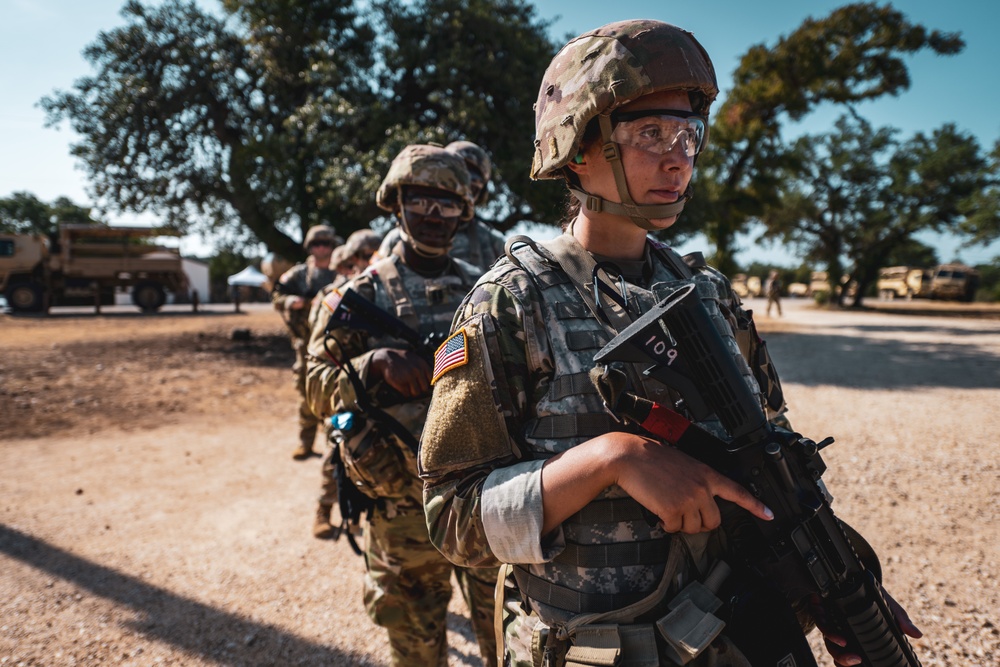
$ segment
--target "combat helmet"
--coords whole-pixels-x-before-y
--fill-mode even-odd
[[[329,240],[334,247],[340,244],[340,239],[336,235],[334,228],[328,225],[322,224],[313,226],[308,229],[303,242],[303,247],[307,249],[313,241],[320,239]]]
[[[362,229],[352,232],[348,237],[344,247],[348,256],[362,256],[369,257],[377,251],[382,240],[382,236],[370,229]]]
[[[492,162],[486,151],[478,145],[472,142],[463,140],[451,142],[445,149],[458,155],[464,159],[470,170],[474,169],[481,174],[484,182],[483,189],[479,192],[475,203],[480,204],[484,203],[488,195],[487,185],[492,175]]]
[[[611,115],[614,110],[647,94],[671,90],[688,91],[694,113],[706,119],[702,147],[707,141],[707,118],[711,104],[719,93],[714,67],[707,53],[691,33],[670,24],[653,20],[632,20],[609,24],[574,38],[558,52],[545,72],[536,103],[536,134],[531,176],[535,180],[565,177],[565,167],[582,148],[582,141],[589,124],[597,119],[605,156],[612,166],[621,203],[609,202],[571,186],[570,190],[586,209],[626,216],[643,229],[654,229],[648,221],[677,215],[691,194],[690,188],[676,203],[658,205],[636,205],[628,192],[618,146],[611,138],[613,129]]]
[[[402,186],[420,186],[438,189],[457,195],[462,202],[461,220],[471,220],[475,206],[471,195],[469,174],[464,159],[440,146],[417,144],[408,146],[396,156],[376,194],[376,203],[380,208],[399,214],[401,238],[419,253],[426,256],[439,256],[449,251],[450,247],[438,248],[421,243],[412,238],[409,234],[405,212],[402,207]]]

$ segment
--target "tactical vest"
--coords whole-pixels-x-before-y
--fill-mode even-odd
[[[447,274],[433,278],[425,278],[406,266],[398,255],[394,254],[375,263],[352,283],[362,296],[370,298],[376,306],[396,316],[426,340],[446,339],[455,311],[473,284],[474,267],[456,260]],[[341,456],[348,475],[362,493],[372,498],[389,499],[409,498],[419,500],[422,488],[417,472],[416,454],[388,429],[362,414],[350,421],[350,428],[334,435],[341,441]],[[429,396],[385,407],[385,411],[419,440],[430,400]],[[372,337],[369,342],[369,349],[400,346],[397,340]]]
[[[514,566],[514,576],[524,599],[546,624],[560,624],[579,614],[606,612],[628,606],[648,596],[667,577],[679,585],[676,574],[664,572],[673,541],[652,515],[617,487],[611,487],[562,525],[565,548],[552,562]],[[555,256],[551,242],[538,244],[542,248],[508,246],[508,258],[531,276],[540,294],[536,304],[546,325],[546,334],[554,364],[552,375],[531,419],[524,424],[523,439],[535,459],[545,459],[609,431],[627,430],[608,414],[588,376],[595,353],[615,335],[614,330],[600,321],[586,303],[593,284],[580,286],[581,276],[572,277],[555,258],[561,252],[582,267],[594,266],[594,261],[577,242],[564,238]],[[621,280],[628,312],[625,324],[650,308],[672,289],[693,281],[754,393],[759,393],[758,385],[737,346],[720,292],[726,281],[704,265],[691,269],[671,250],[650,240],[647,250],[653,257],[648,289]],[[676,396],[669,388],[631,369],[632,390],[670,406]],[[687,541],[690,551],[684,559],[671,558],[683,580],[701,557],[708,535]],[[721,424],[701,423],[722,436]]]

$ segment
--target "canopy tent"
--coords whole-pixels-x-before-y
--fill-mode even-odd
[[[232,286],[262,287],[267,281],[267,277],[261,272],[252,266],[248,266],[236,274],[232,275],[227,278],[227,283]]]

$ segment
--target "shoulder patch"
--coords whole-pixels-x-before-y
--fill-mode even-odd
[[[295,276],[296,272],[297,266],[289,269],[284,272],[279,278],[279,283],[285,284]]]
[[[434,356],[434,365],[431,382],[432,386],[445,372],[468,363],[468,343],[465,328],[463,327],[453,334],[439,347]]]
[[[340,302],[342,297],[341,293],[337,288],[328,293],[323,300],[322,305],[331,313],[335,311]]]

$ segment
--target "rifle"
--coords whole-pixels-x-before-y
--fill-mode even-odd
[[[363,330],[378,337],[388,336],[402,340],[413,350],[432,365],[435,350],[444,338],[436,334],[424,337],[400,320],[361,296],[352,289],[348,288],[341,294],[341,298],[328,322],[326,330],[327,335],[335,326],[345,326],[350,328]]]
[[[745,568],[777,586],[791,604],[810,594],[817,594],[830,621],[848,641],[848,649],[861,656],[864,667],[920,667],[919,661],[888,606],[881,587],[878,560],[867,564],[857,554],[858,536],[853,544],[846,526],[833,514],[830,497],[821,478],[826,467],[819,453],[833,438],[817,442],[771,425],[692,285],[681,286],[625,329],[594,356],[596,363],[629,362],[654,364],[644,373],[678,390],[689,413],[698,421],[715,414],[731,438],[729,442],[719,439],[674,410],[624,392],[611,408],[650,432],[742,484],[775,513],[773,521],[763,521],[724,501],[723,523]]]

